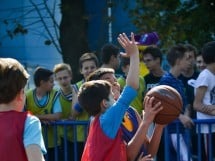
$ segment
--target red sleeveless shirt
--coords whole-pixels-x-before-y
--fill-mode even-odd
[[[126,149],[126,145],[122,137],[122,132],[120,128],[115,138],[113,139],[110,138],[104,134],[100,125],[99,118],[100,117],[96,116],[90,126],[89,134],[85,146],[81,161],[127,161]]]
[[[15,160],[23,161],[27,161],[27,157],[26,155],[24,146],[23,141],[23,137],[25,121],[27,116],[27,112],[5,111],[7,112],[0,112],[0,130],[1,128],[0,137],[0,157],[2,161],[17,161]]]

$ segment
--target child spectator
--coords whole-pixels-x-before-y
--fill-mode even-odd
[[[80,72],[83,77],[84,78],[80,81],[76,83],[75,82],[75,87],[77,90],[78,92],[78,90],[82,84],[86,81],[86,79],[90,73],[91,73],[97,69],[99,64],[97,56],[93,53],[85,53],[80,57],[79,62],[79,66]]]
[[[196,65],[197,71],[201,72],[203,70],[206,68],[206,65],[203,59],[201,51],[197,54],[196,59]]]
[[[72,113],[72,118],[78,121],[85,121],[89,120],[89,116],[87,112],[82,108],[79,105],[77,101],[77,93],[80,87],[86,80],[90,73],[91,73],[97,69],[98,65],[98,61],[97,56],[93,53],[85,53],[80,57],[79,62],[80,73],[83,75],[84,78],[80,81],[73,85],[76,91],[76,93],[73,98]],[[83,125],[79,125],[76,127],[77,135],[76,134],[77,138],[76,137],[77,144],[78,156],[78,160],[81,160],[81,155],[83,151],[85,142],[86,134],[86,130],[84,126]]]
[[[140,54],[139,53],[140,59],[140,75],[144,77],[145,75],[149,73],[149,69],[148,69],[143,61],[143,56],[142,51],[143,53],[145,49],[150,46],[158,46],[160,41],[159,38],[158,33],[156,32],[149,32],[151,33],[147,33],[135,35],[135,39],[136,43],[138,46],[138,47]]]
[[[61,98],[59,98],[62,110],[62,115],[61,119],[64,120],[73,119],[71,114],[72,112],[71,108],[73,101],[73,96],[75,95],[75,91],[71,83],[72,79],[72,71],[70,66],[68,65],[70,64],[61,63],[55,65],[53,71],[55,76],[55,80],[57,81],[60,88],[58,89],[59,97]],[[64,127],[58,127],[60,128],[59,133],[61,140],[62,148],[61,146],[62,151],[62,155],[64,159],[66,156],[68,160],[72,161],[74,156],[74,152],[73,133],[73,128],[70,126],[66,126],[66,131]],[[64,132],[66,132],[66,136],[68,137],[64,138]],[[65,149],[65,147],[67,144],[67,148]],[[66,152],[66,149],[67,149],[67,153],[64,152]],[[64,143],[67,142],[66,144]]]
[[[182,81],[185,88],[185,90],[187,98],[188,103],[191,105],[190,108],[191,115],[190,115],[192,119],[195,119],[196,117],[196,113],[193,109],[194,93],[194,88],[188,84],[188,81],[192,79],[196,80],[199,74],[199,73],[195,68],[195,61],[197,53],[197,50],[193,45],[189,44],[185,44],[186,49],[189,57],[190,62],[188,68],[185,69],[179,77],[180,80]]]
[[[167,59],[170,66],[170,70],[168,73],[164,74],[160,81],[161,86],[162,85],[168,85],[174,88],[178,91],[182,98],[183,104],[183,112],[180,114],[178,118],[181,124],[180,124],[179,128],[180,134],[177,134],[177,129],[174,123],[171,123],[167,126],[169,137],[168,137],[170,145],[169,151],[170,149],[170,160],[177,160],[177,155],[180,161],[187,161],[191,159],[188,154],[188,150],[189,146],[185,141],[183,134],[184,134],[184,127],[186,128],[190,128],[193,126],[193,122],[189,114],[190,114],[189,107],[190,105],[188,104],[186,95],[184,90],[184,86],[181,80],[178,79],[179,75],[184,71],[190,66],[190,59],[189,54],[185,46],[181,44],[179,44],[170,48],[167,54]],[[177,142],[177,136],[179,136],[179,142],[180,150],[178,149]],[[179,150],[181,152],[178,154]]]
[[[139,85],[137,98],[136,96],[135,98],[130,105],[135,108],[138,112],[138,113],[142,115],[143,106],[142,105],[143,99],[143,95],[145,91],[145,82],[142,76],[139,76]],[[124,75],[120,76],[117,80],[120,85],[121,91],[122,91],[126,83],[126,77],[127,77],[130,66],[130,59],[127,57],[125,57],[121,56],[120,59],[120,63],[123,74]]]
[[[190,85],[189,81],[190,82],[192,80],[196,80],[199,74],[199,71],[196,70],[196,59],[197,51],[196,47],[190,44],[185,44],[186,49],[189,56],[190,64],[187,69],[183,71],[179,78],[182,82],[185,88],[185,92],[187,97],[188,104],[190,104],[189,111],[190,111],[190,115],[192,119],[196,119],[196,112],[193,107],[194,95],[194,87]],[[197,156],[198,152],[197,151],[197,144],[196,139],[197,141],[198,137],[196,134],[195,128],[194,127],[191,131],[192,133],[191,142],[192,140],[191,149],[192,155],[193,155]]]
[[[206,67],[200,74],[195,82],[195,92],[194,107],[197,111],[197,119],[215,119],[215,41],[213,41],[205,44],[202,49],[202,56],[204,61],[206,65]],[[212,144],[213,148],[211,149],[214,149],[215,136],[215,126],[213,123],[211,126],[211,131],[210,133],[209,126],[206,124],[201,124],[199,128],[201,128],[196,130],[199,131],[199,129],[204,138],[205,152],[207,156],[204,160],[208,160],[210,156],[211,156],[215,157],[215,155],[214,151],[210,150],[209,149],[209,145]],[[210,134],[211,132],[211,140],[208,138],[210,138]]]
[[[29,76],[24,68],[17,60],[10,58],[0,58],[0,127],[1,131],[0,136],[0,157],[2,161],[13,161],[17,160],[24,161],[44,161],[43,155],[46,151],[41,131],[41,125],[39,119],[27,112],[23,112],[23,108],[25,103],[25,97],[24,88],[27,82]]]
[[[102,63],[101,67],[106,68],[111,68],[115,70],[116,71],[118,70],[119,66],[119,55],[120,51],[119,47],[118,47],[115,45],[111,43],[108,43],[104,45],[101,50],[101,63]]]
[[[166,73],[162,68],[162,61],[163,59],[161,50],[156,46],[149,46],[144,50],[142,52],[142,59],[146,66],[149,71],[149,73],[144,76],[146,91],[145,89],[145,93],[149,91],[152,88],[158,85],[159,85],[160,80],[165,73]],[[164,136],[162,136],[159,148],[157,154],[157,161],[163,161],[164,159]],[[151,135],[153,130],[154,125],[153,123],[150,127],[148,134]]]
[[[26,93],[26,104],[25,106],[26,110],[30,111],[39,118],[41,122],[45,124],[49,124],[50,122],[55,121],[61,119],[62,110],[60,104],[59,98],[56,90],[53,89],[54,83],[54,76],[52,71],[41,67],[37,67],[34,73],[34,78],[35,88],[31,89],[29,89]],[[47,161],[53,161],[55,157],[55,146],[57,149],[59,154],[60,139],[59,136],[55,136],[54,131],[54,127],[50,126],[43,126],[43,133],[44,137],[47,136],[46,140],[45,141],[47,148]],[[55,141],[57,138],[57,145],[55,145]]]
[[[161,66],[162,62],[162,53],[160,49],[158,47],[154,46],[149,46],[142,52],[143,56],[143,61],[148,69],[149,69],[149,73],[146,75],[144,77],[146,89],[146,93],[148,91],[152,88],[158,85],[159,85],[159,83],[161,78],[165,73]]]

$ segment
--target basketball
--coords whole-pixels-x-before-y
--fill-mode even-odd
[[[181,96],[180,95],[177,90],[174,89],[174,88],[167,85],[158,85],[149,90],[146,94],[146,96],[150,97],[154,96],[155,97],[155,101],[154,102],[156,103],[160,101],[163,108],[155,117],[154,122],[160,124],[168,124],[177,118],[181,112],[182,108],[183,105]]]

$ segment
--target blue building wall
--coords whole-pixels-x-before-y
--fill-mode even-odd
[[[37,24],[29,27],[28,34],[24,35],[19,35],[11,39],[6,35],[6,30],[11,28],[13,26],[6,25],[3,20],[11,20],[20,16],[23,16],[21,22],[22,23],[27,25],[29,21],[28,17],[38,17],[35,11],[28,15],[24,15],[31,5],[28,0],[0,0],[0,57],[12,57],[17,59],[28,68],[30,72],[37,66],[43,66],[47,68],[52,69],[54,64],[62,62],[61,56],[58,52],[53,45],[48,46],[44,44],[45,38],[44,39],[45,31],[43,27],[42,29],[42,24]],[[88,33],[87,37],[89,46],[91,51],[95,51],[99,52],[101,48],[104,44],[108,42],[108,36],[107,5],[107,1],[93,0],[85,0],[86,15],[88,16]],[[117,39],[118,34],[123,32],[128,33],[132,31],[136,32],[136,29],[129,18],[128,13],[129,8],[134,7],[135,3],[131,0],[124,1],[118,0],[112,0],[113,6],[111,9],[112,19],[112,39],[114,44],[118,44]],[[61,16],[59,6],[56,6],[56,14],[58,22],[60,22]],[[48,1],[51,6],[54,1]],[[58,4],[60,4],[60,0],[58,0]],[[38,0],[33,2],[38,3]],[[127,9],[124,7],[127,6]]]
[[[108,9],[107,1],[93,0],[85,0],[86,15],[89,16],[88,25],[88,40],[89,46],[92,51],[100,51],[101,47],[106,43],[109,42],[108,23],[107,19],[108,15],[107,7]],[[112,0],[113,6],[111,9],[112,21],[112,41],[114,44],[118,44],[117,39],[118,34],[124,32],[130,34],[131,31],[135,32],[136,30],[135,26],[131,23],[131,19],[129,18],[128,11],[129,9],[134,7],[135,6],[135,2],[131,0],[124,1],[120,0]],[[127,7],[127,9],[124,8]]]
[[[55,63],[63,62],[61,56],[53,45],[48,46],[44,44],[46,32],[41,22],[30,25],[29,24],[36,21],[39,16],[35,10],[32,10],[32,4],[30,4],[28,0],[1,0],[0,3],[0,57],[11,57],[17,59],[28,68],[34,68],[37,66],[41,66],[52,69]],[[28,29],[28,33],[25,35],[21,35],[19,34],[11,39],[11,38],[7,36],[7,30],[13,28],[14,23],[11,23],[12,21],[15,22],[15,19],[19,23],[26,25]],[[56,20],[60,23],[60,13],[59,9],[55,12]],[[48,1],[50,2],[48,5],[52,6],[53,1]],[[47,25],[49,25],[50,21],[46,21]],[[9,21],[7,25],[4,20]],[[47,16],[45,13],[45,11],[43,16]],[[38,3],[38,0],[33,2]],[[59,8],[58,6],[55,8]]]

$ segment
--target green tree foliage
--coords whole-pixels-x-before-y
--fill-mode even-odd
[[[161,40],[161,44],[164,49],[176,43],[190,43],[194,45],[199,48],[207,41],[215,40],[215,4],[214,0],[136,0],[136,6],[134,9],[130,10],[130,14],[134,23],[138,29],[141,34],[141,32],[145,33],[146,32],[157,31]]]

